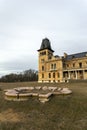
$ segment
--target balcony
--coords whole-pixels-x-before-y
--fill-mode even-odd
[[[64,66],[63,71],[66,70],[64,71],[69,70],[83,70],[87,69],[87,66],[79,67],[80,66],[76,67],[65,67]]]
[[[50,69],[50,71],[57,71],[56,67],[55,69]]]

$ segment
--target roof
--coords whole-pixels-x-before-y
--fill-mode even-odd
[[[48,49],[52,51],[53,52],[54,52],[51,47],[51,44],[48,38],[46,38],[42,40],[41,46],[39,50],[37,51],[45,50],[43,49]]]
[[[71,60],[76,58],[80,58],[87,57],[87,52],[81,52],[83,53],[79,53],[68,55],[66,56],[65,60]]]

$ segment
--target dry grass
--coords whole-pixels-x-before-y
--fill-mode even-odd
[[[0,126],[0,130],[43,130],[87,130],[87,83],[62,83],[56,84],[58,83],[52,84],[42,84],[34,82],[26,82],[24,83],[0,83]],[[17,87],[23,87],[32,86],[50,86],[65,87],[69,87],[73,92],[73,94],[65,96],[61,95],[57,96],[53,96],[50,101],[44,104],[40,103],[37,98],[31,98],[27,101],[17,102],[10,101],[6,101],[4,98],[4,91],[2,90]]]
[[[21,119],[22,115],[18,114],[18,113],[13,111],[13,110],[8,108],[7,110],[1,112],[0,115],[0,122],[16,122],[14,123],[19,122],[21,121]]]

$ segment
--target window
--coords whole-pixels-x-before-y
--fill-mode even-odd
[[[56,69],[56,64],[51,64],[51,69]]]
[[[44,74],[42,74],[42,78],[44,78]]]
[[[53,73],[53,78],[55,78],[55,73]]]
[[[42,66],[42,71],[44,71],[44,66]]]
[[[66,66],[66,64],[64,62],[63,65],[64,69]]]
[[[48,59],[49,61],[52,57],[52,54],[48,52]]]
[[[67,64],[67,67],[69,67],[69,64]]]
[[[46,55],[46,51],[42,52],[41,51],[40,56]]]
[[[51,69],[53,69],[53,64],[51,64]]]
[[[49,78],[51,78],[51,73],[49,73]]]
[[[72,54],[72,59],[75,58],[74,54],[73,56]]]
[[[75,67],[75,63],[73,63],[73,67]]]
[[[44,59],[41,59],[41,62],[44,62]]]
[[[60,77],[60,73],[58,71],[58,79]]]
[[[56,69],[56,64],[54,64],[54,69]]]
[[[49,56],[48,59],[49,60],[53,57]]]
[[[82,63],[79,63],[79,67],[82,68]]]

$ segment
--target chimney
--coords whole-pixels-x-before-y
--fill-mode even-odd
[[[67,56],[67,53],[64,52],[64,58],[68,57]]]

